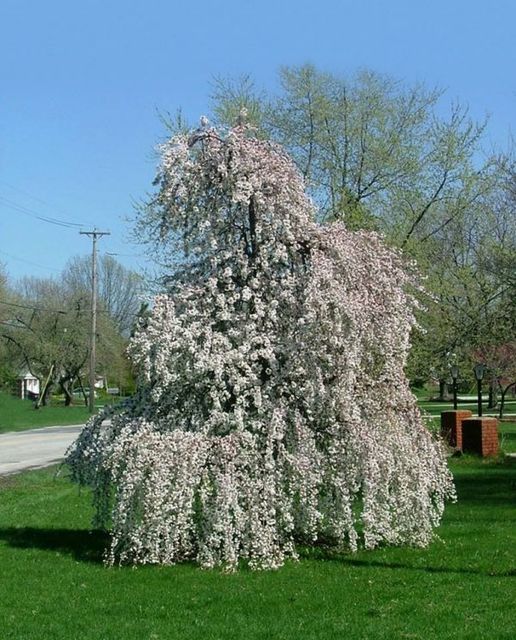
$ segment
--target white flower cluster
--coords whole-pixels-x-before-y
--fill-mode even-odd
[[[206,126],[190,138],[179,135],[164,146],[158,180],[160,187],[153,219],[158,221],[160,240],[183,252],[168,293],[156,298],[151,317],[131,341],[130,354],[139,372],[139,391],[129,404],[112,412],[111,427],[101,427],[104,413],[90,422],[67,455],[74,479],[93,486],[98,525],[112,528],[109,562],[168,563],[195,558],[202,566],[235,569],[241,559],[254,568],[275,568],[296,554],[296,543],[309,543],[319,538],[352,548],[372,548],[382,543],[426,545],[441,517],[445,501],[455,495],[441,445],[426,431],[404,373],[415,302],[406,290],[416,284],[399,257],[373,233],[350,233],[340,224],[319,226],[295,165],[278,146],[253,138],[246,126],[235,127],[226,137]]]

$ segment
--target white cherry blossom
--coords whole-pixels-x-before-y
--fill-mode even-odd
[[[163,146],[156,201],[140,221],[156,234],[156,244],[167,247],[176,264],[167,293],[156,297],[151,317],[143,322],[130,344],[130,355],[138,371],[139,387],[134,399],[119,408],[109,409],[90,421],[67,457],[74,479],[93,488],[97,525],[110,528],[112,536],[108,562],[165,563],[195,558],[203,567],[236,568],[242,559],[255,569],[277,568],[296,553],[296,545],[322,539],[353,550],[387,544],[427,545],[440,521],[446,500],[455,497],[442,446],[425,428],[404,372],[416,305],[409,288],[419,285],[412,269],[374,233],[349,232],[340,224],[320,226],[297,169],[280,146],[254,138],[250,129],[241,124],[225,135],[205,124],[191,135],[178,135]],[[101,427],[103,418],[111,416],[111,426]]]

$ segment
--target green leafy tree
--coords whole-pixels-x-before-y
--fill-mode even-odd
[[[281,69],[280,92],[271,95],[258,91],[248,76],[235,80],[218,79],[213,94],[214,120],[229,125],[244,106],[263,136],[279,141],[287,148],[301,171],[325,221],[342,220],[349,229],[371,229],[381,231],[389,243],[402,248],[407,258],[416,260],[425,277],[429,297],[422,299],[425,309],[419,318],[424,333],[414,335],[414,347],[408,365],[414,379],[437,378],[443,394],[448,376],[447,354],[452,353],[465,364],[484,331],[491,332],[501,315],[510,313],[507,300],[510,275],[500,279],[500,273],[510,271],[514,231],[510,226],[508,202],[513,182],[508,171],[494,158],[481,154],[485,122],[477,123],[469,117],[467,108],[457,103],[450,106],[448,117],[442,108],[443,92],[420,84],[409,86],[393,78],[370,71],[363,71],[347,78],[322,72],[310,65]]]
[[[40,395],[37,406],[45,406],[50,400],[52,391],[57,389],[64,395],[67,406],[73,402],[73,389],[75,384],[82,386],[82,379],[86,373],[89,351],[90,321],[90,296],[84,290],[74,290],[63,280],[28,277],[19,282],[16,291],[16,306],[11,306],[10,321],[4,324],[2,332],[3,342],[20,364],[40,380]],[[126,340],[109,314],[100,312],[98,316],[97,329],[97,373],[108,374],[118,381],[127,379],[131,373],[125,356]]]
[[[16,376],[16,364],[13,359],[11,351],[6,341],[1,339],[3,332],[8,331],[11,324],[13,295],[9,285],[7,270],[4,265],[0,262],[0,386],[6,385],[8,388],[14,384]]]
[[[479,169],[473,160],[484,129],[484,123],[475,123],[468,115],[467,109],[458,104],[452,106],[448,118],[438,115],[442,92],[419,85],[408,86],[390,77],[365,70],[347,79],[308,66],[283,68],[280,73],[281,92],[275,96],[255,91],[248,76],[237,81],[220,79],[216,82],[213,98],[213,111],[217,121],[230,125],[241,108],[245,107],[266,136],[278,141],[288,149],[301,171],[325,218],[342,220],[351,228],[376,227],[398,244],[420,243],[432,238],[459,216],[489,187],[491,164]]]

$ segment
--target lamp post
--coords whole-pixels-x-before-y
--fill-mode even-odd
[[[482,380],[484,376],[486,368],[484,364],[479,363],[474,366],[474,374],[477,381],[477,386],[478,408],[478,416],[482,418]]]
[[[454,410],[457,410],[457,379],[459,374],[459,370],[457,365],[452,365],[450,369],[450,371],[453,383],[453,404]]]

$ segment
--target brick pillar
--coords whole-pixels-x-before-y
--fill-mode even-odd
[[[472,416],[472,412],[469,410],[452,410],[450,411],[445,411],[441,413],[441,436],[447,441],[450,446],[461,449],[463,441],[462,436],[462,421]]]
[[[496,456],[499,450],[498,435],[498,422],[496,418],[490,417],[472,417],[464,420],[462,424],[462,437],[463,451],[466,452],[476,453],[484,457],[489,456]]]

